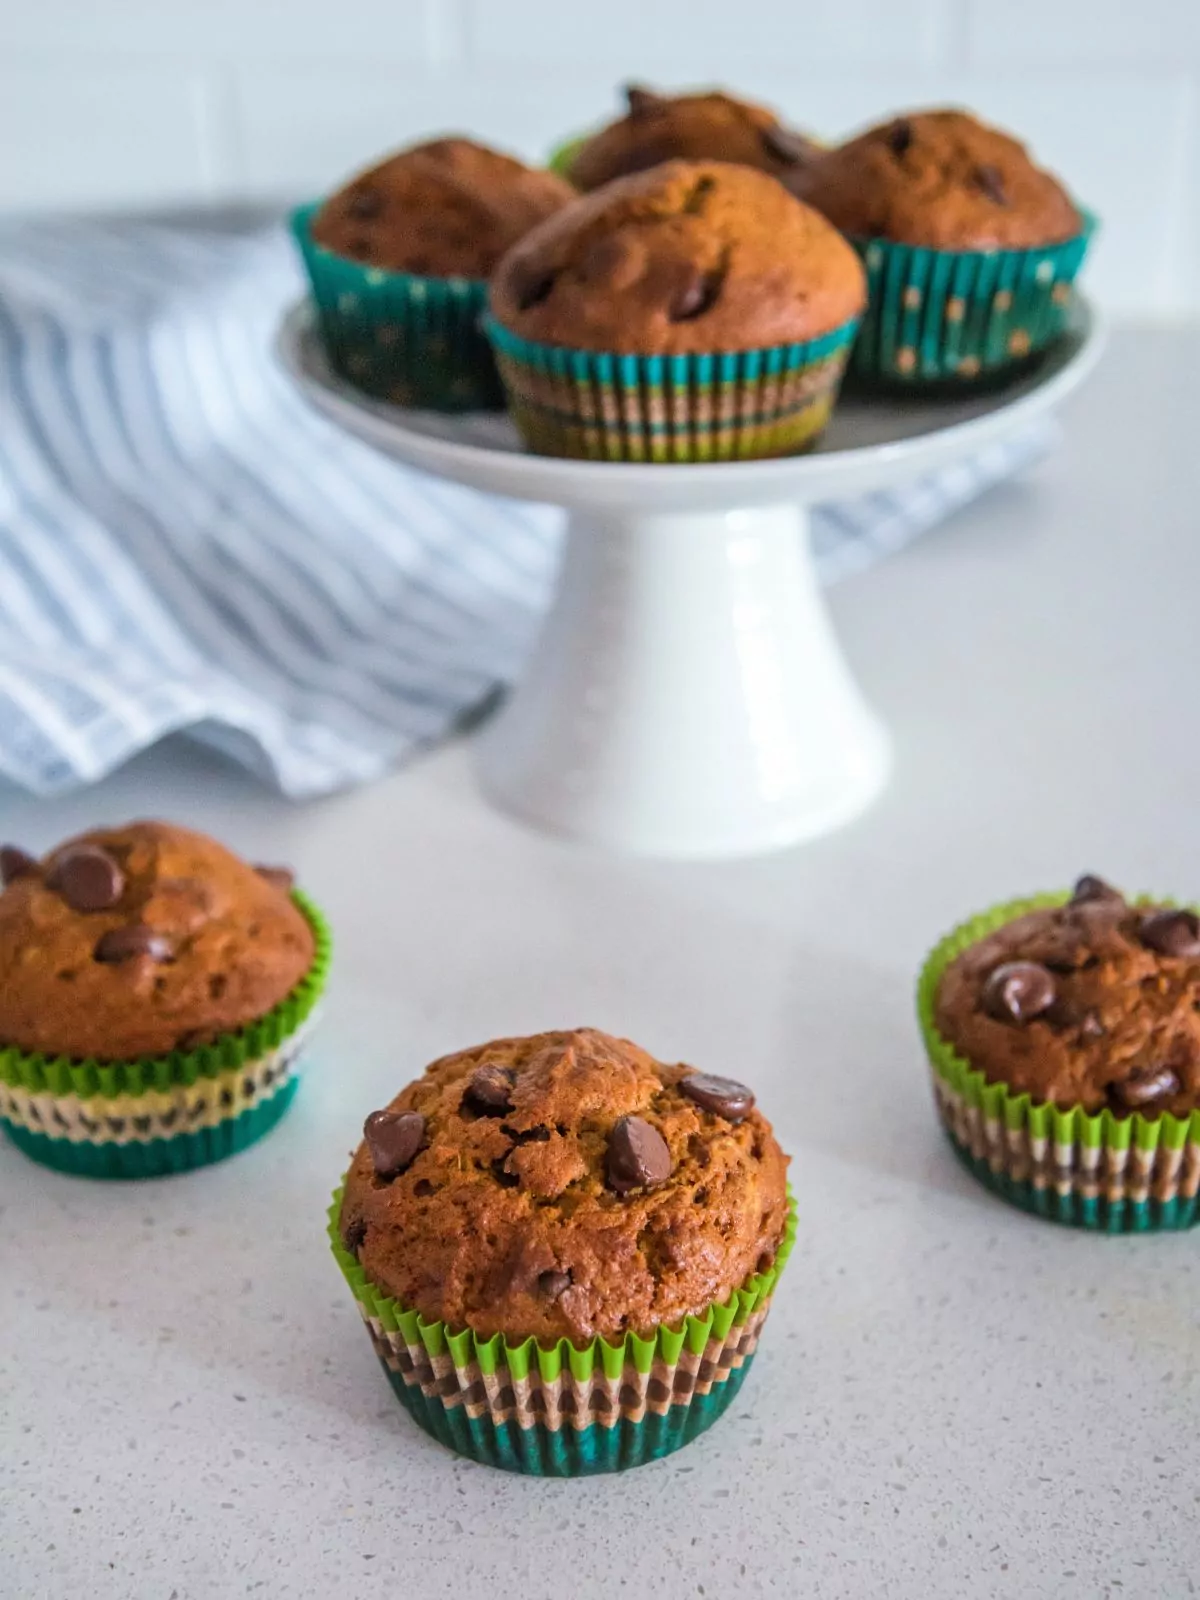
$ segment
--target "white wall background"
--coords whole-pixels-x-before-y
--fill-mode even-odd
[[[249,198],[290,198],[320,191],[386,149],[432,131],[469,131],[531,157],[543,156],[558,137],[609,114],[617,82],[633,77],[668,86],[714,81],[775,104],[798,123],[834,137],[899,106],[953,100],[1019,131],[1105,221],[1105,232],[1089,275],[1093,289],[1115,310],[1159,317],[1200,316],[1200,0],[744,0],[258,0],[0,0],[0,210],[153,205]]]

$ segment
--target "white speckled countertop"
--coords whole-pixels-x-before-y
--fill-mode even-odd
[[[963,1174],[936,1130],[911,1012],[913,974],[926,948],[953,920],[998,898],[1096,870],[1122,884],[1198,896],[1200,477],[1195,380],[1200,338],[1162,333],[1119,336],[1099,376],[1071,408],[1066,447],[1029,482],[1004,489],[903,556],[837,591],[834,610],[852,661],[897,738],[897,774],[880,804],[856,826],[809,849],[731,866],[680,867],[599,859],[525,833],[483,808],[463,748],[450,749],[372,789],[296,810],[189,746],[164,747],[87,794],[52,803],[2,796],[0,833],[39,848],[90,822],[156,812],[204,826],[257,858],[290,859],[331,915],[340,944],[332,998],[297,1106],[267,1142],[227,1164],[180,1178],[124,1187],[64,1179],[0,1147],[0,1598],[13,1600],[211,1600],[258,1593],[276,1600],[389,1597],[838,1596],[916,1600],[1178,1600],[1200,1584],[1200,1234],[1113,1240],[1073,1233],[1005,1209]],[[791,1152],[802,1228],[754,1369],[731,1414],[686,1451],[625,1476],[560,1483],[517,1479],[453,1458],[419,1432],[393,1400],[323,1240],[323,1208],[365,1114],[437,1053],[490,1035],[586,1022],[629,1034],[657,1053],[751,1080]]]

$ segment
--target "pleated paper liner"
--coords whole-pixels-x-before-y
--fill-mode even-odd
[[[279,1121],[297,1091],[297,1060],[307,1040],[327,974],[332,945],[328,925],[314,904],[297,890],[292,896],[314,931],[315,951],[312,967],[291,993],[266,1016],[195,1050],[114,1063],[47,1057],[10,1048],[0,1049],[0,1125],[17,1146],[44,1165],[82,1176],[122,1179],[160,1176],[206,1165],[246,1148]]]
[[[951,382],[960,384],[1018,367],[1062,335],[1066,327],[1077,276],[1098,223],[1095,217],[1084,210],[1082,231],[1070,241],[1042,248],[975,252],[927,249],[879,239],[850,239],[865,265],[870,303],[851,359],[855,378],[911,385]]]
[[[796,1223],[793,1196],[774,1265],[699,1317],[688,1317],[679,1329],[662,1328],[646,1339],[631,1333],[615,1345],[599,1337],[580,1349],[565,1340],[547,1348],[530,1339],[512,1346],[499,1334],[485,1340],[466,1330],[453,1332],[441,1321],[429,1322],[376,1289],[340,1238],[341,1186],[329,1211],[329,1237],[335,1257],[353,1293],[377,1354],[398,1399],[424,1430],[454,1451],[487,1465],[537,1476],[568,1477],[630,1468],[673,1452],[703,1432],[730,1406],[748,1372],[778,1279],[794,1243]]]
[[[310,204],[293,212],[290,222],[309,277],[323,341],[331,366],[358,389],[394,404],[450,412],[503,408],[504,399],[491,351],[478,325],[487,303],[487,283],[465,278],[433,278],[369,267],[327,250],[314,240],[310,225],[320,205]]]
[[[581,459],[633,462],[686,463],[791,455],[814,443],[829,419],[857,327],[855,320],[811,341],[738,352],[652,356],[601,353],[526,340],[488,315],[484,321],[508,395],[510,411],[528,446],[537,453]]]
[[[990,1083],[937,1031],[933,1005],[943,971],[962,950],[1017,917],[1036,908],[1064,903],[1065,892],[1035,896],[1000,905],[960,925],[937,945],[923,966],[918,985],[918,1016],[931,1066],[936,1106],[948,1137],[963,1162],[986,1186],[1021,1209],[1061,1223],[1114,1234],[1190,1228],[1200,1221],[1200,1110],[1187,1116],[1118,1116],[1108,1109],[1095,1113],[1034,1102],[1029,1095],[1012,1093],[1003,1083]]]

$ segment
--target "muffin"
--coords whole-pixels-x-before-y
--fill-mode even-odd
[[[635,84],[625,88],[628,113],[591,136],[570,145],[554,165],[580,190],[591,191],[615,179],[676,159],[724,161],[749,166],[782,178],[815,157],[821,147],[804,135],[785,126],[771,110],[715,91],[665,96]]]
[[[0,1118],[9,1137],[32,1157],[61,1170],[102,1177],[149,1177],[206,1164],[245,1147],[279,1121],[296,1091],[296,1061],[328,964],[328,936],[322,919],[281,867],[251,867],[202,834],[158,821],[88,832],[57,847],[39,861],[13,845],[0,850]]]
[[[542,1475],[571,1475],[633,1466],[679,1447],[711,1424],[732,1401],[748,1369],[793,1230],[784,1157],[750,1090],[739,1083],[659,1062],[630,1042],[585,1029],[499,1040],[440,1059],[365,1122],[364,1135],[331,1211],[331,1239],[394,1390],[422,1427],[461,1453],[494,1465]]]
[[[828,223],[763,172],[726,163],[677,161],[611,183],[546,220],[503,258],[493,280],[486,330],[493,343],[514,416],[530,448],[548,454],[628,461],[695,461],[788,454],[813,442],[827,421],[865,300],[864,274],[855,253]]]
[[[1114,1232],[1192,1226],[1200,1217],[1200,920],[1193,911],[1143,899],[1131,902],[1097,877],[1082,877],[1070,895],[1043,896],[1000,906],[956,929],[932,954],[920,978],[919,1011],[933,1069],[936,1101],[947,1132],[968,1165],[984,1182],[1021,1206],[1058,1220]]]
[[[291,220],[311,282],[325,346],[332,366],[359,388],[398,404],[453,410],[500,406],[504,402],[488,347],[477,326],[486,303],[486,283],[503,254],[529,230],[572,199],[574,191],[563,179],[462,138],[441,138],[401,152],[361,174],[321,204],[298,209]]]
[[[1054,176],[1036,166],[1021,143],[960,110],[938,110],[893,117],[795,171],[788,185],[854,241],[867,266],[872,301],[855,354],[856,371],[902,381],[968,379],[1018,365],[1061,333],[1092,225]]]

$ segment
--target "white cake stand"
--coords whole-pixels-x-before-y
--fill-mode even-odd
[[[933,402],[844,400],[818,451],[772,461],[679,466],[576,462],[524,454],[506,417],[455,418],[405,410],[365,398],[330,372],[305,307],[290,313],[278,338],[283,364],[315,404],[349,431],[409,465],[485,492],[567,508],[569,530],[558,589],[524,678],[478,736],[478,768],[485,793],[505,810],[551,831],[618,850],[662,857],[717,858],[780,848],[815,837],[857,815],[882,788],[889,766],[889,740],[848,673],[815,579],[806,533],[807,505],[852,497],[923,475],[1014,433],[1053,410],[1091,372],[1104,335],[1095,312],[1080,301],[1069,334],[1018,383],[989,395]]]

